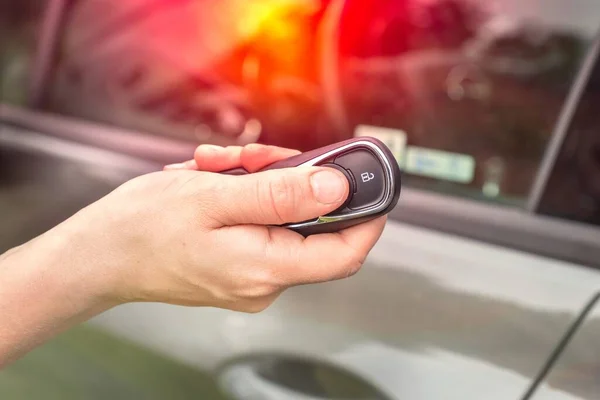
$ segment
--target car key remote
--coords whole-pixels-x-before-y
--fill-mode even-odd
[[[349,186],[349,195],[343,206],[328,214],[311,220],[282,225],[305,236],[321,233],[335,232],[373,219],[389,212],[395,207],[398,201],[401,189],[400,169],[396,160],[388,148],[380,140],[369,137],[359,137],[303,153],[274,163],[262,169],[261,171],[284,168],[307,166],[320,166],[334,168],[344,174],[348,180]],[[233,175],[241,175],[249,173],[242,167],[221,172]]]

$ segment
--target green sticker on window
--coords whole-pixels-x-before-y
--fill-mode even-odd
[[[467,184],[473,181],[475,169],[475,161],[473,157],[469,155],[448,152],[418,147],[411,146],[407,147],[404,169],[407,173]]]

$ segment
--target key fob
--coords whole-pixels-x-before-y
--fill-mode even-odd
[[[401,190],[401,179],[399,166],[395,158],[388,148],[380,140],[370,137],[359,137],[303,153],[277,162],[265,167],[261,171],[284,168],[308,166],[320,166],[334,168],[344,174],[348,180],[349,186],[349,195],[344,205],[331,213],[311,220],[282,225],[305,236],[314,234],[335,232],[373,219],[391,211],[397,204]],[[249,173],[244,169],[238,168],[221,172],[233,175],[241,175]]]

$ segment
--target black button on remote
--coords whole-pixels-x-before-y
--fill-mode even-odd
[[[369,207],[381,202],[385,195],[385,173],[381,163],[371,151],[359,149],[340,156],[335,159],[335,163],[352,173],[356,182],[356,192],[348,205],[349,209],[356,210]]]

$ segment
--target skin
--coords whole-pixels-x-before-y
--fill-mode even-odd
[[[256,145],[222,148],[208,145],[198,146],[193,159],[131,180],[46,233],[0,256],[0,368],[65,330],[115,306],[130,302],[160,302],[188,306],[214,307],[252,313],[264,310],[286,289],[293,286],[347,278],[358,271],[384,229],[385,217],[336,233],[316,235],[305,238],[294,232],[274,225],[305,220],[331,212],[343,203],[348,191],[347,181],[339,172],[326,168],[295,168],[261,172],[243,176],[231,176],[212,173],[241,166],[253,172],[271,163],[298,154],[293,150]]]

